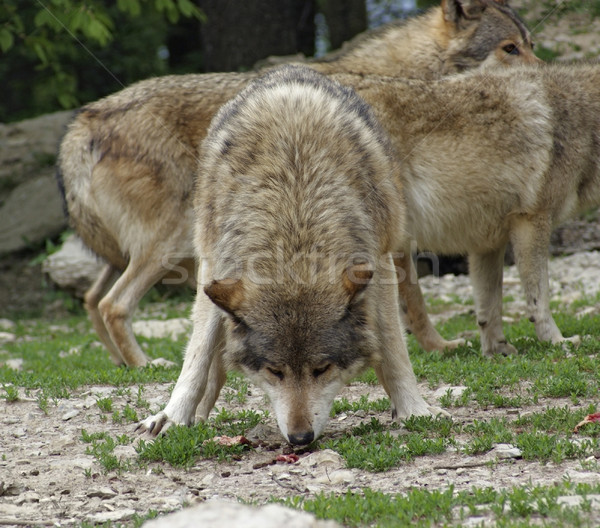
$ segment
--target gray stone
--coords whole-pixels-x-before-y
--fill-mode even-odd
[[[14,329],[16,327],[16,323],[9,319],[1,318],[0,319],[0,330],[4,330],[5,331]]]
[[[451,397],[456,398],[460,397],[467,389],[469,387],[463,386],[442,386],[436,390],[433,394],[433,398],[438,400],[443,397],[449,392]]]
[[[86,494],[88,498],[92,498],[97,497],[101,499],[110,499],[115,497],[119,494],[111,488],[107,487],[102,487],[100,488],[94,489],[90,491]]]
[[[0,331],[0,343],[3,343],[12,342],[16,340],[16,335],[9,332]]]
[[[103,523],[120,521],[124,521],[130,519],[134,514],[135,516],[136,511],[132,509],[122,509],[124,510],[119,510],[103,512],[98,513],[87,516],[87,520],[96,523]]]
[[[23,183],[36,176],[42,167],[53,167],[60,141],[66,130],[67,125],[73,117],[74,111],[63,111],[44,115],[34,118],[7,124],[0,123],[0,179],[13,182],[15,186]]]
[[[0,255],[25,248],[31,243],[38,243],[57,234],[66,227],[66,220],[63,213],[62,201],[55,179],[55,164],[60,142],[68,123],[72,119],[73,111],[66,111],[49,114],[15,123],[0,124],[0,193]]]
[[[511,444],[498,444],[492,449],[491,454],[497,457],[500,459],[519,458],[523,455],[522,454],[521,450]]]
[[[288,528],[335,528],[341,526],[333,521],[318,520],[315,516],[306,512],[290,509],[278,504],[270,504],[260,507],[253,507],[233,502],[221,500],[211,500],[190,508],[149,521],[143,524],[143,528],[187,528],[193,526],[205,526],[213,528],[280,528],[284,526]]]
[[[191,327],[191,322],[185,318],[172,318],[174,319],[162,320],[145,320],[137,321],[132,324],[133,330],[135,334],[148,338],[162,338],[169,337],[176,340],[180,335],[188,332]]]
[[[76,235],[71,235],[65,241],[60,249],[48,257],[44,262],[41,270],[48,275],[52,281],[62,288],[81,298],[98,276],[105,263],[93,254],[90,250],[86,248],[80,239]]]
[[[31,244],[38,243],[57,235],[67,227],[67,221],[63,211],[62,200],[55,180],[53,175],[44,175],[20,185],[9,195],[4,204],[0,209],[0,224],[2,228],[0,232],[0,255],[9,253],[26,248]]]

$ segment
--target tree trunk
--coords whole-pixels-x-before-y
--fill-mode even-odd
[[[202,26],[203,61],[205,71],[228,71],[251,68],[258,60],[273,55],[292,55],[300,51],[306,55],[314,55],[314,0],[201,0],[200,5],[208,20]]]

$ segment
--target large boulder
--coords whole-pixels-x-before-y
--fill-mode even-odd
[[[0,124],[0,227],[0,255],[20,250],[39,243],[60,233],[68,224],[63,212],[62,201],[55,178],[55,164],[60,141],[66,130],[67,125],[73,116],[73,111],[64,111],[46,115],[16,123]]]
[[[70,235],[65,241],[60,249],[47,257],[42,266],[42,271],[48,275],[52,281],[62,289],[68,291],[78,297],[82,298],[87,290],[96,279],[105,263],[88,249],[76,235]]]
[[[270,504],[260,507],[253,507],[230,501],[218,500],[211,500],[144,523],[143,528],[177,528],[200,527],[204,526],[214,528],[340,528],[339,524],[333,521],[319,520],[313,515],[306,512],[290,509],[278,504]]]

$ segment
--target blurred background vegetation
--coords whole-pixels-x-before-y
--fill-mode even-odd
[[[10,122],[57,110],[73,108],[118,90],[137,80],[152,76],[179,73],[249,69],[260,59],[271,55],[322,54],[369,27],[438,4],[437,0],[0,0],[0,77],[3,81],[0,103],[0,122]]]

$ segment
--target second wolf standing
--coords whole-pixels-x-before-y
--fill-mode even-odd
[[[179,378],[165,410],[143,421],[139,428],[154,435],[174,424],[192,424],[200,401],[200,418],[206,419],[224,383],[226,369],[240,369],[269,395],[282,434],[293,444],[308,444],[318,437],[326,424],[334,397],[351,378],[368,366],[373,366],[398,416],[431,414],[419,392],[402,334],[397,293],[397,277],[390,252],[404,247],[404,205],[393,148],[368,107],[354,92],[307,68],[285,67],[260,78],[220,110],[213,121],[203,145],[195,201],[195,244],[202,287],[198,289],[192,318],[194,325]]]

